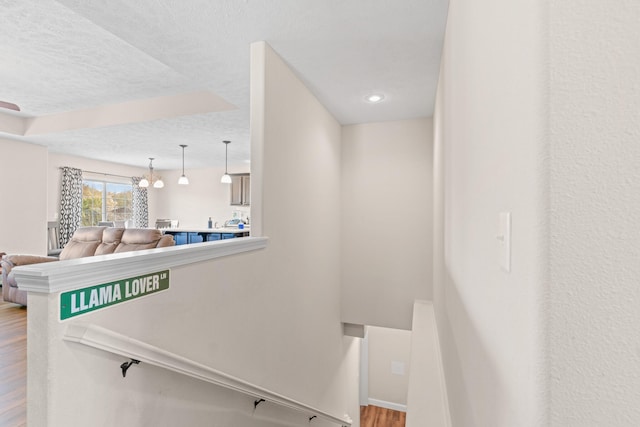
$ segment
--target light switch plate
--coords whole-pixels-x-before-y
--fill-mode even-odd
[[[510,251],[511,237],[511,212],[499,212],[499,222],[497,239],[498,243],[498,258],[500,267],[506,272],[510,272],[511,268],[511,255]]]

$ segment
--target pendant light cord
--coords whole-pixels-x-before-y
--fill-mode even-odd
[[[232,183],[232,179],[228,173],[228,144],[232,141],[223,140],[225,141],[221,141],[225,144],[225,172],[221,179],[221,183],[228,184]]]
[[[228,147],[229,141],[224,141],[225,143],[225,175],[228,175],[227,167],[228,165]]]
[[[183,177],[185,175],[184,170],[184,152],[186,145],[181,144],[180,146],[182,147],[182,172]]]
[[[178,184],[181,185],[188,185],[189,183],[188,179],[185,174],[185,148],[188,146],[185,144],[179,144],[179,145],[182,149],[182,174],[178,180]]]

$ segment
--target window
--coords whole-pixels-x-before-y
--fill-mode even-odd
[[[101,221],[116,221],[123,222],[132,219],[132,184],[128,184],[109,182],[94,180],[83,180],[82,224],[82,226],[89,226],[96,225]]]

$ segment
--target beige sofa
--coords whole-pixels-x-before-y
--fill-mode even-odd
[[[65,246],[60,254],[59,258],[29,255],[5,255],[2,259],[2,294],[5,301],[27,306],[27,293],[18,289],[16,281],[11,271],[13,267],[62,260],[66,260],[85,257],[173,246],[175,242],[172,235],[165,235],[158,229],[133,229],[102,227],[83,227],[76,230],[71,239]]]

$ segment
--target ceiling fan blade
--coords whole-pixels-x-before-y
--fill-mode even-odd
[[[20,111],[20,108],[15,104],[2,101],[0,101],[0,108],[11,109],[11,110]]]

